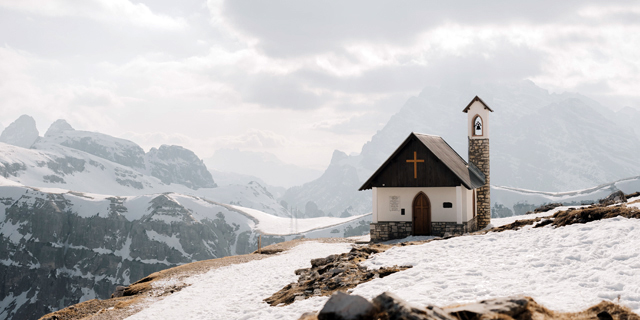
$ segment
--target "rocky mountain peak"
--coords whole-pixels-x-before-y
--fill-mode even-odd
[[[158,178],[165,184],[178,183],[193,189],[204,188],[212,188],[216,186],[210,173],[207,169],[202,160],[192,151],[180,146],[172,145],[163,145],[158,148],[152,148],[146,155],[147,160],[150,165],[151,175]]]
[[[335,165],[339,164],[342,160],[348,159],[348,155],[346,153],[339,150],[334,150],[331,160],[331,165]]]
[[[47,131],[44,136],[47,137],[51,137],[59,134],[65,131],[73,131],[74,129],[73,127],[66,122],[67,121],[63,119],[59,119],[54,122],[51,125]]]
[[[35,120],[30,116],[26,115],[22,115],[5,129],[0,136],[0,141],[9,144],[25,148],[29,148],[39,137],[39,133],[37,129]]]

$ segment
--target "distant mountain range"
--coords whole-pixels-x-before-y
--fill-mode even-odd
[[[33,118],[25,115],[8,126],[0,136],[0,280],[0,319],[19,318],[34,318],[62,307],[92,298],[107,298],[117,285],[125,285],[155,271],[189,262],[252,252],[257,248],[258,236],[263,233],[262,243],[266,245],[299,237],[338,236],[362,235],[368,233],[370,216],[302,223],[307,228],[299,232],[297,221],[277,199],[284,189],[269,187],[249,176],[212,171],[223,183],[217,184],[203,162],[191,151],[179,146],[162,145],[147,152],[133,142],[94,132],[74,130],[65,120],[57,120],[42,137],[38,134]]]
[[[491,181],[493,186],[505,186],[533,190],[560,191],[581,189],[640,174],[637,159],[640,159],[640,130],[637,125],[640,118],[640,111],[628,108],[615,112],[582,95],[572,93],[552,94],[529,81],[507,83],[458,86],[427,87],[416,97],[410,98],[396,115],[363,146],[360,154],[352,157],[336,150],[329,166],[320,178],[288,190],[282,198],[289,206],[309,209],[306,215],[340,215],[345,212],[368,212],[371,208],[370,192],[357,192],[358,188],[383,162],[411,132],[441,135],[462,157],[467,158],[467,116],[461,111],[475,95],[480,96],[494,111],[490,121]]]

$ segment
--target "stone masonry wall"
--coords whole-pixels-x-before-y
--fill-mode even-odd
[[[370,223],[370,236],[372,242],[378,242],[390,240],[395,239],[399,239],[407,237],[412,234],[412,222],[380,222],[376,223]]]
[[[412,222],[379,222],[370,224],[370,236],[372,242],[379,242],[397,239],[401,239],[412,235]],[[458,225],[456,222],[432,222],[431,227],[431,235],[442,237],[446,235],[461,235],[465,233],[477,231],[476,218],[474,217],[473,219]]]
[[[489,139],[469,139],[469,161],[474,163],[485,175],[486,179],[485,185],[477,189],[477,228],[481,229],[487,226],[490,222],[491,213],[490,206],[490,158]]]

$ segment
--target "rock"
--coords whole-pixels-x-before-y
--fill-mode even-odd
[[[460,319],[474,320],[479,319],[484,315],[485,317],[490,314],[500,314],[507,315],[515,319],[521,314],[526,311],[529,303],[529,299],[523,296],[517,296],[515,297],[494,299],[481,301],[477,303],[473,303],[454,308],[448,310],[450,314]]]
[[[66,121],[62,119],[59,119],[54,122],[51,125],[45,134],[44,137],[50,137],[58,135],[65,131],[73,131],[74,129],[73,127],[69,125]]]
[[[0,136],[0,141],[9,144],[24,148],[30,148],[33,143],[39,138],[39,133],[37,129],[35,120],[31,116],[23,115],[13,122],[6,128],[4,130]]]
[[[385,319],[392,320],[420,320],[424,319],[443,320],[457,320],[449,315],[443,310],[437,307],[431,306],[427,308],[414,306],[408,303],[394,294],[389,292],[386,292],[373,299],[373,304],[380,314],[387,314]]]
[[[353,248],[351,252],[338,255],[331,255],[325,258],[320,258],[311,260],[312,267],[307,269],[299,269],[294,272],[299,276],[297,283],[291,283],[264,300],[266,302],[272,306],[283,304],[290,304],[299,299],[304,299],[315,296],[327,296],[337,291],[344,291],[353,288],[362,283],[378,278],[382,278],[393,273],[410,268],[410,266],[400,266],[386,267],[375,270],[370,270],[358,264],[360,261],[365,260],[372,253],[381,251],[381,249],[365,246]]]
[[[613,320],[613,318],[609,312],[605,311],[601,311],[601,312],[597,314],[597,318],[600,320]]]
[[[533,213],[537,213],[546,212],[551,210],[557,207],[563,206],[563,204],[561,203],[549,203],[551,204],[546,204],[534,209]],[[532,212],[527,212],[527,214],[531,213]]]
[[[113,294],[112,292],[111,298],[113,298],[122,297],[126,288],[125,286],[117,286]]]
[[[599,204],[605,206],[607,206],[619,203],[626,203],[627,201],[625,194],[621,191],[619,190],[615,192],[606,197],[606,198],[599,200]]]
[[[184,185],[192,189],[205,188],[214,188],[217,186],[203,162],[192,151],[179,146],[162,145],[160,148],[153,148],[145,155],[151,175],[159,179],[166,184],[176,183]]]
[[[319,320],[347,320],[370,319],[374,312],[374,305],[361,296],[354,296],[341,292],[335,292],[327,302],[317,316]]]

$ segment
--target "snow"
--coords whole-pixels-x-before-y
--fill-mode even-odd
[[[411,269],[358,286],[352,293],[371,298],[384,291],[391,291],[410,302],[418,304],[435,304],[441,306],[520,294],[529,295],[547,307],[561,311],[577,311],[597,303],[602,299],[613,300],[620,296],[621,302],[636,312],[640,311],[640,279],[636,276],[640,270],[640,259],[637,249],[640,245],[640,220],[618,217],[584,224],[576,224],[555,229],[550,227],[459,237],[443,241],[436,241],[417,246],[396,247],[375,256],[363,264],[370,268],[397,265],[413,265]]]
[[[243,212],[257,219],[259,222],[256,228],[264,234],[275,235],[280,235],[295,234],[307,232],[317,229],[327,228],[333,226],[339,225],[368,216],[370,213],[361,215],[353,216],[347,218],[325,217],[299,219],[293,220],[290,218],[277,217],[258,210],[234,205],[230,205],[230,207]]]
[[[544,217],[551,216],[560,211],[564,211],[572,208],[576,209],[585,207],[589,207],[585,205],[586,206],[560,206],[546,212],[537,213],[500,218],[491,218],[491,224],[489,224],[493,227],[498,227],[512,223],[519,220],[525,220],[534,219],[538,217]]]
[[[576,224],[558,228],[547,227],[478,235],[469,235],[412,246],[395,247],[374,256],[362,264],[369,268],[410,264],[413,268],[359,285],[352,293],[370,299],[387,290],[412,303],[419,305],[433,304],[442,306],[521,294],[531,296],[546,307],[560,311],[575,311],[584,309],[603,300],[618,300],[636,312],[640,312],[640,254],[637,249],[640,245],[640,220],[618,217],[584,224]],[[225,267],[183,280],[192,285],[162,300],[153,300],[147,308],[128,319],[183,318],[231,319],[298,319],[303,313],[320,310],[329,297],[316,297],[296,302],[288,306],[270,307],[263,300],[298,278],[293,273],[298,268],[309,267],[310,259],[349,251],[349,245],[307,242],[280,254],[260,260]],[[502,218],[493,222],[500,225],[508,222]],[[176,284],[174,279],[167,279],[167,284]]]
[[[252,261],[247,263],[228,266],[213,270],[201,276],[192,277],[188,279],[192,285],[162,300],[156,302],[150,307],[126,319],[263,319],[297,319],[301,314],[301,305],[303,310],[318,310],[326,300],[326,297],[309,299],[284,307],[270,307],[263,300],[279,290],[290,282],[296,281],[297,277],[293,272],[297,269],[310,267],[310,259],[322,257],[337,253],[349,252],[350,244],[340,243],[328,244],[324,243],[306,242],[282,254],[278,254],[266,259]]]
[[[180,243],[180,239],[175,235],[169,236],[160,234],[155,231],[151,230],[145,230],[146,234],[149,239],[166,244],[170,247],[180,252],[184,257],[190,257],[190,255],[186,253]]]

